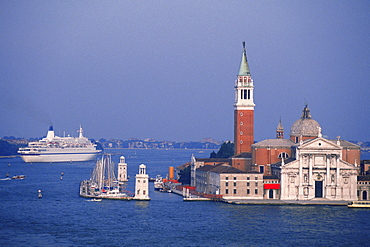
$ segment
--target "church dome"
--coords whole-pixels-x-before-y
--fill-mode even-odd
[[[317,121],[313,119],[312,118],[310,114],[310,110],[307,105],[306,105],[304,109],[303,110],[302,117],[296,121],[295,121],[291,127],[290,134],[290,136],[294,136],[313,137],[318,137],[321,133],[321,127]]]

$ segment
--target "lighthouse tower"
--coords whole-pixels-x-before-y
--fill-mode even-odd
[[[150,200],[149,193],[149,189],[148,191],[149,185],[149,177],[146,173],[146,166],[143,164],[142,163],[139,167],[139,174],[136,175],[135,191],[135,195],[134,199],[137,200]]]
[[[251,153],[251,146],[254,142],[254,103],[253,90],[254,88],[247,59],[245,44],[243,41],[243,49],[239,72],[237,78],[235,85],[235,93],[234,116],[234,143],[235,155],[238,155],[242,153]]]
[[[125,158],[126,157],[122,156],[120,158],[120,163],[118,163],[118,181],[121,182],[126,182],[128,181],[127,170],[127,163],[125,163]]]

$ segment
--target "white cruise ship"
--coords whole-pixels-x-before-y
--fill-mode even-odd
[[[23,160],[23,161],[28,163],[47,162],[63,162],[86,161],[95,159],[96,155],[102,151],[96,149],[96,144],[91,143],[91,141],[87,138],[83,136],[83,131],[81,126],[79,132],[79,137],[59,137],[54,134],[53,126],[50,126],[49,130],[46,137],[38,141],[34,142],[29,142],[28,146],[24,148],[20,148],[18,152]]]

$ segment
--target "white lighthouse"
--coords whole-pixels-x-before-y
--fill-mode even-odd
[[[121,182],[126,182],[128,181],[127,170],[127,163],[125,163],[125,158],[126,157],[122,156],[120,158],[120,163],[118,163],[118,181]]]
[[[149,189],[148,191],[149,185],[149,177],[146,173],[146,166],[143,164],[142,163],[139,167],[139,172],[136,176],[135,191],[135,195],[134,199],[139,200],[150,200],[149,193]]]

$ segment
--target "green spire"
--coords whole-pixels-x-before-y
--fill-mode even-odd
[[[246,53],[245,42],[243,42],[243,50],[242,57],[240,65],[240,67],[239,71],[238,76],[250,76],[250,72],[248,63]]]

